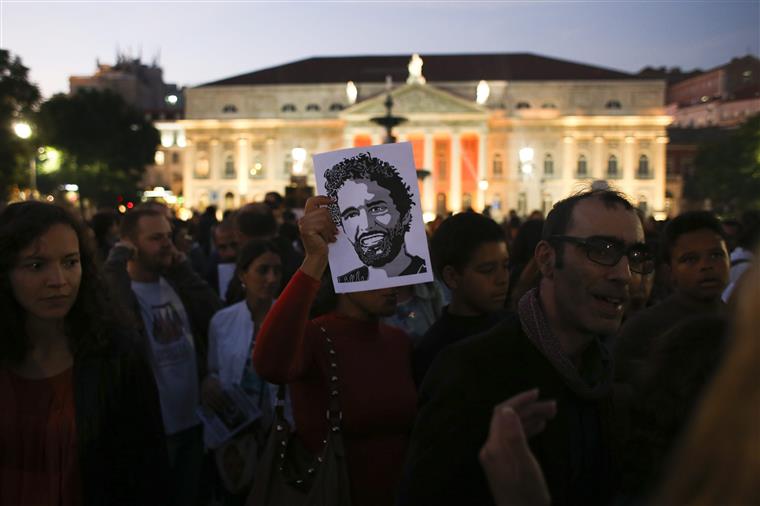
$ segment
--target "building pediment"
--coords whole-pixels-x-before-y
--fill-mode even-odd
[[[447,115],[470,115],[480,117],[487,115],[486,109],[479,106],[474,102],[467,101],[448,92],[427,84],[407,84],[390,92],[393,99],[393,114],[410,118],[416,115],[428,115],[432,114]],[[342,112],[341,116],[347,119],[363,119],[386,115],[385,101],[388,94],[383,93],[358,103]]]

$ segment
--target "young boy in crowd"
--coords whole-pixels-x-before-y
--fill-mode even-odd
[[[674,292],[662,302],[640,312],[623,324],[615,344],[615,354],[616,380],[623,383],[635,381],[648,357],[655,341],[666,332],[688,317],[707,314],[721,314],[725,308],[721,295],[728,282],[729,268],[729,258],[723,229],[719,221],[712,213],[705,211],[695,211],[681,214],[668,223],[663,233],[662,250],[665,263],[668,268]]]
[[[454,215],[442,222],[433,235],[431,242],[432,261],[437,276],[444,282],[451,292],[451,303],[443,309],[441,317],[434,323],[423,337],[413,355],[413,371],[415,382],[419,386],[436,355],[446,346],[488,329],[498,322],[503,315],[509,282],[508,260],[509,256],[504,231],[496,222],[480,214],[469,212]]]

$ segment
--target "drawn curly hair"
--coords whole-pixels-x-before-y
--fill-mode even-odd
[[[362,179],[373,181],[389,191],[392,199],[401,217],[402,223],[414,204],[410,186],[406,184],[395,167],[387,162],[371,155],[367,152],[343,160],[326,171],[325,175],[327,195],[337,200],[337,194],[340,188],[349,180]],[[334,221],[337,225],[341,225],[340,210],[337,203],[330,206],[330,212]],[[409,230],[411,220],[407,220],[405,230]]]

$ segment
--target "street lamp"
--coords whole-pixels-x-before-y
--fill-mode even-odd
[[[28,122],[20,121],[13,124],[13,128],[15,135],[24,140],[29,139],[32,135],[32,129]],[[37,192],[36,169],[36,151],[30,161],[30,195],[32,199]]]

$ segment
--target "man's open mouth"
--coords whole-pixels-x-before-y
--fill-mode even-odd
[[[360,244],[365,248],[372,248],[380,244],[385,239],[385,234],[377,232],[379,233],[371,233],[361,236],[360,240]]]

